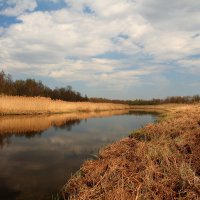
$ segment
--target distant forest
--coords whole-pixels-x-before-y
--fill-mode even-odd
[[[182,104],[188,104],[199,103],[200,101],[200,97],[199,95],[196,95],[192,96],[174,96],[168,97],[164,99],[156,99],[146,100],[142,99],[128,100],[113,100],[101,98],[90,98],[89,100],[92,102],[100,102],[113,103],[117,103],[133,105],[154,105],[167,104],[171,103]]]
[[[49,97],[54,100],[58,99],[66,101],[71,101],[75,102],[82,101],[88,101],[88,100],[87,96],[83,97],[79,92],[73,90],[71,86],[64,87],[52,89],[45,85],[40,81],[37,81],[33,79],[19,80],[14,81],[12,80],[12,76],[9,74],[5,74],[5,72],[1,70],[0,75],[0,94],[15,96],[21,96],[36,97],[34,96]]]
[[[196,103],[200,102],[200,97],[199,95],[189,96],[176,96],[168,97],[164,99],[157,99],[145,100],[141,99],[131,100],[114,100],[102,98],[89,98],[86,96],[83,97],[80,93],[72,89],[72,87],[70,86],[52,89],[47,86],[44,85],[41,81],[37,81],[33,79],[19,80],[14,81],[13,82],[11,74],[7,74],[3,71],[1,71],[0,74],[0,94],[3,95],[19,96],[23,96],[36,97],[34,96],[49,97],[54,100],[58,99],[66,101],[78,102],[82,101],[86,101],[98,103],[115,103],[119,104],[140,105],[156,105],[170,103],[183,103],[187,104]]]

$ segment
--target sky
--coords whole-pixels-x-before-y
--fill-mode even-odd
[[[181,96],[199,94],[200,89],[200,1],[194,0],[82,0],[0,0],[0,69],[12,75],[13,79],[20,79],[33,78],[41,81],[52,88],[70,85],[76,90],[91,97],[101,97],[115,99],[139,99],[164,98],[168,96]]]

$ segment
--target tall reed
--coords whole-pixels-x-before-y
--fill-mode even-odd
[[[59,100],[53,100],[49,98],[39,97],[30,97],[8,96],[0,96],[0,114],[33,114],[54,113],[65,113],[69,112],[86,111],[90,112],[91,111],[95,111],[116,110],[125,109],[129,108],[129,106],[120,104],[102,103],[80,102],[67,102]]]

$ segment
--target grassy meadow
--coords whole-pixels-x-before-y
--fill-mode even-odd
[[[200,196],[200,108],[200,104],[194,105],[169,105],[157,106],[160,113],[162,109],[162,117],[157,123],[151,124],[134,132],[128,137],[121,140],[102,149],[99,153],[98,159],[94,160],[89,160],[84,163],[80,169],[68,182],[62,189],[62,195],[65,199],[76,200],[100,199],[113,200],[129,200],[133,199],[137,200],[150,199],[158,200],[163,199],[169,200],[174,199],[184,199],[197,200]],[[156,109],[156,106],[149,109]]]
[[[41,97],[34,97],[4,96],[0,96],[0,113],[1,115],[12,114],[37,114],[58,113],[63,113],[80,112],[78,111],[85,112],[101,111],[110,110],[116,110],[125,109],[129,108],[129,106],[120,104],[104,103],[79,102],[69,102],[58,100],[53,100],[49,98]]]

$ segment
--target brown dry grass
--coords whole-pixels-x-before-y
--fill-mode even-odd
[[[34,114],[55,113],[63,113],[70,112],[85,111],[89,112],[93,111],[114,110],[125,109],[130,107],[126,105],[117,104],[105,103],[101,103],[79,102],[66,102],[59,100],[51,100],[50,98],[38,97],[28,97],[8,96],[0,96],[0,114]]]
[[[177,106],[172,105],[163,107],[165,118],[158,123],[146,125],[148,126],[135,132],[129,137],[108,146],[102,149],[97,160],[89,160],[84,163],[79,172],[74,175],[62,189],[62,193],[65,199],[76,200],[145,200],[153,199],[158,200],[185,199],[196,200],[200,198],[200,105],[195,105]]]

